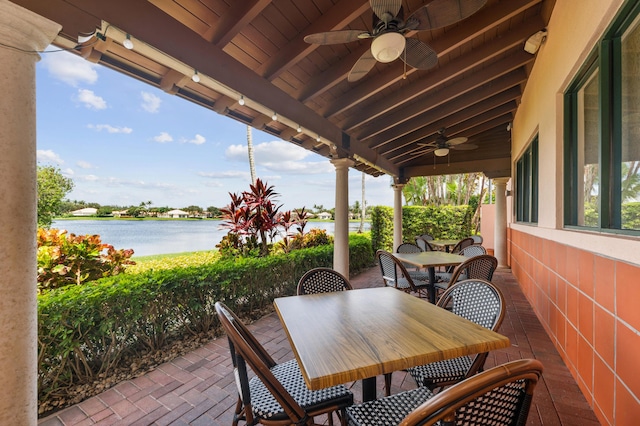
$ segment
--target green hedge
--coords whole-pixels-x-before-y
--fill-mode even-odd
[[[423,234],[430,234],[436,239],[460,239],[471,235],[472,227],[473,209],[468,205],[458,206],[444,205],[446,206],[403,206],[403,242],[414,242],[414,237]],[[371,209],[371,237],[373,250],[383,249],[389,251],[393,250],[393,208],[385,206],[376,206]]]
[[[333,265],[333,246],[322,246],[264,258],[243,258],[212,263],[202,266],[149,271],[138,274],[124,274],[98,280],[82,286],[71,286],[51,291],[38,296],[39,368],[38,374],[39,398],[41,402],[51,395],[63,392],[66,387],[81,383],[90,383],[102,374],[120,366],[125,358],[145,351],[159,349],[181,336],[198,334],[218,329],[219,324],[214,311],[214,303],[220,300],[232,307],[241,316],[254,317],[272,306],[273,298],[295,294],[297,282],[303,273],[312,268]],[[373,255],[369,234],[351,234],[350,239],[350,271],[354,273],[372,265]]]

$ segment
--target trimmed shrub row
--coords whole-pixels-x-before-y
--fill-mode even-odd
[[[195,335],[218,329],[219,325],[214,308],[215,301],[222,301],[242,316],[251,317],[271,307],[274,298],[295,294],[297,282],[304,272],[314,267],[331,266],[333,262],[333,245],[298,250],[285,254],[260,258],[241,258],[197,266],[144,272],[139,274],[124,274],[101,279],[81,286],[71,286],[53,290],[38,296],[39,357],[38,388],[40,401],[72,385],[88,383],[120,366],[124,360],[146,351],[159,349],[182,336]],[[374,259],[369,236],[352,234],[349,240],[351,273],[371,266]]]
[[[471,235],[473,210],[469,205],[457,206],[445,205],[441,206],[403,206],[403,241],[408,242],[414,242],[414,238],[419,235],[428,234],[437,239],[460,239]],[[371,210],[371,239],[373,250],[383,249],[393,251],[393,207],[377,206]]]

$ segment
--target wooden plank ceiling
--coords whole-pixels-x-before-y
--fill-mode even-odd
[[[523,50],[526,39],[547,26],[555,0],[488,0],[478,12],[463,20],[443,28],[408,32],[405,37],[422,40],[437,53],[437,65],[427,70],[416,70],[399,59],[389,63],[376,63],[371,71],[355,83],[346,80],[353,65],[371,47],[371,39],[331,45],[308,44],[302,39],[308,34],[347,29],[372,31],[373,13],[367,0],[11,0],[64,26],[54,44],[73,50],[92,62],[100,63],[222,114],[329,158],[349,157],[355,160],[355,168],[376,176],[387,173],[403,183],[409,177],[466,172],[483,172],[490,177],[510,176],[511,147],[509,127],[519,103],[535,56]],[[466,137],[473,150],[452,150],[442,158],[420,144],[434,142],[443,127],[448,138]],[[430,0],[403,0],[402,7],[405,18]],[[131,51],[122,46],[128,33],[135,46]],[[95,34],[80,45],[78,35]],[[197,83],[190,78],[196,69],[201,81]]]

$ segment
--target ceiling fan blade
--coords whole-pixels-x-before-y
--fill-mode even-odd
[[[398,14],[402,5],[402,0],[370,0],[370,6],[374,13],[379,19],[384,20],[384,14],[388,12],[393,16],[391,17],[396,17]]]
[[[458,150],[473,150],[478,148],[478,146],[473,144],[462,144],[460,145],[450,146],[451,149]]]
[[[354,82],[360,79],[366,75],[375,65],[377,61],[373,56],[370,49],[367,49],[365,53],[359,58],[353,66],[348,75],[348,82]]]
[[[474,14],[486,4],[486,0],[435,0],[430,3],[418,9],[407,18],[407,27],[416,30],[430,30],[451,25]]]
[[[456,137],[458,138],[454,138],[447,140],[447,144],[451,146],[459,145],[464,143],[468,141],[468,138],[464,137]]]
[[[340,30],[338,31],[332,31],[308,35],[304,37],[304,41],[310,44],[315,44],[326,45],[346,43],[363,39],[369,38],[372,36],[365,30]]]
[[[414,68],[424,70],[429,69],[436,65],[438,58],[436,52],[429,46],[425,43],[417,39],[411,38],[407,38],[406,41],[405,51],[400,56],[403,61],[408,65]]]

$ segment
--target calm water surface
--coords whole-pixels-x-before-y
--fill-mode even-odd
[[[111,244],[117,249],[134,249],[134,256],[143,256],[159,254],[212,250],[228,231],[219,229],[222,222],[217,220],[165,220],[161,221],[149,220],[55,220],[51,227],[66,230],[70,233],[81,235],[90,234],[100,234],[103,243]],[[309,222],[305,230],[316,228],[325,229],[329,234],[333,234],[334,222]],[[359,223],[350,222],[349,227],[350,231],[357,231]],[[365,222],[365,230],[369,230],[369,223]]]

